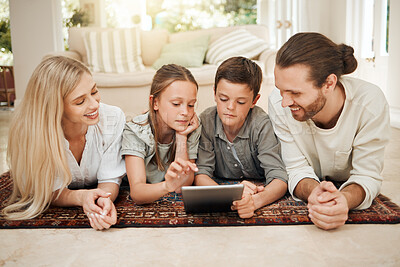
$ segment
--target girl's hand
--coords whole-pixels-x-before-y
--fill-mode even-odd
[[[188,126],[185,130],[180,132],[176,132],[176,134],[178,134],[186,136],[195,130],[199,127],[199,120],[195,112],[194,114],[188,125]]]
[[[167,191],[170,192],[176,191],[185,183],[189,173],[198,171],[198,169],[195,163],[190,162],[190,161],[178,158],[173,162],[171,163],[165,175],[165,181],[164,185],[165,185]]]
[[[101,215],[100,215],[96,213],[92,213],[88,215],[92,228],[99,230],[108,229],[117,222],[117,214],[114,203],[113,203],[109,197],[105,198],[101,197],[97,199],[97,203],[99,207],[101,207],[103,211],[102,211]]]

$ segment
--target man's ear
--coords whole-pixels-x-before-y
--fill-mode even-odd
[[[325,88],[326,92],[331,92],[335,89],[337,82],[337,76],[333,73],[328,76],[324,85],[325,85],[324,90]]]
[[[213,88],[214,96],[214,101],[217,102],[216,93],[216,89],[214,84]]]
[[[256,94],[258,95],[254,98],[251,108],[253,108],[255,106],[261,95],[260,94]]]
[[[150,106],[149,104],[150,107],[153,106],[153,110],[157,110],[159,109],[158,104],[157,98],[154,98],[154,95],[150,95],[149,98],[149,102]],[[154,103],[153,104],[153,105],[150,104]]]

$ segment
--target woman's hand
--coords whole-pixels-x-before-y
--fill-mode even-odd
[[[97,205],[102,208],[103,211],[102,211],[101,215],[100,215],[96,213],[92,213],[88,215],[90,223],[92,227],[93,228],[97,230],[109,229],[112,225],[116,224],[117,220],[117,214],[116,209],[114,204],[109,197],[103,198],[105,197],[99,197],[97,200]]]
[[[189,173],[198,171],[198,169],[195,163],[190,162],[190,161],[178,158],[173,162],[171,163],[165,175],[165,187],[168,192],[171,192],[179,190],[184,183],[185,183]]]
[[[110,215],[113,213],[112,209],[115,208],[112,202],[108,197],[112,194],[106,192],[101,189],[97,188],[98,189],[84,190],[81,199],[82,207],[84,212],[88,217],[91,225],[95,230],[108,229],[113,223],[112,222],[114,221]],[[116,221],[116,211],[115,213],[115,223]]]
[[[184,130],[180,132],[177,132],[175,133],[181,135],[186,136],[195,130],[199,127],[199,120],[195,112],[189,123],[187,128]]]

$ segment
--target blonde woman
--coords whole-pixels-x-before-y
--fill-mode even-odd
[[[14,185],[13,192],[7,206],[3,210],[3,215],[10,220],[30,219],[39,215],[51,205],[64,207],[73,206],[81,206],[88,217],[92,227],[97,230],[106,229],[116,223],[117,217],[113,202],[118,195],[120,182],[125,173],[125,164],[120,154],[122,134],[125,121],[125,116],[119,108],[100,103],[99,92],[89,70],[81,63],[73,59],[58,56],[45,59],[37,66],[30,79],[22,102],[16,110],[10,129],[7,156]]]

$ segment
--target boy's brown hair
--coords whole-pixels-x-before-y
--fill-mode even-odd
[[[218,84],[221,79],[224,79],[232,83],[241,84],[246,84],[253,93],[253,101],[258,94],[260,90],[262,79],[262,72],[260,67],[256,63],[249,59],[244,57],[231,57],[223,62],[218,68],[216,73],[214,87],[214,93],[216,92]]]

